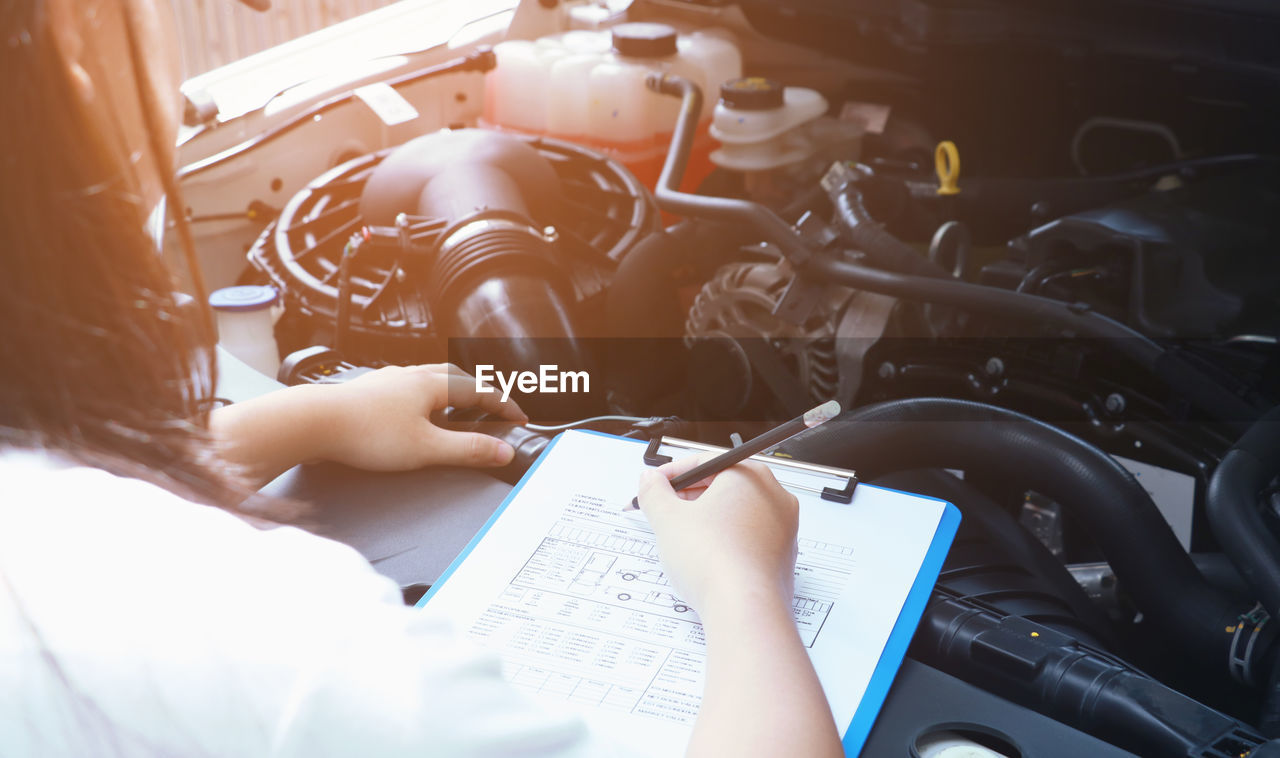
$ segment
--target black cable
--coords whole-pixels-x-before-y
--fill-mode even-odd
[[[350,309],[354,295],[351,278],[351,265],[364,240],[363,235],[358,232],[353,234],[344,247],[340,260],[337,274],[338,282],[337,308],[335,322],[334,349],[341,355],[349,354]]]
[[[604,422],[634,423],[646,420],[645,416],[641,417],[621,415],[605,415],[586,418],[559,425],[543,425],[527,423],[523,426],[528,429],[539,432],[555,432],[579,428],[588,424]]]

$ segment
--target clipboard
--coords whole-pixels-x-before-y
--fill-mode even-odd
[[[926,543],[915,545],[916,567],[895,616],[880,619],[890,627],[877,655],[864,649],[860,654],[865,660],[855,685],[842,680],[841,671],[823,670],[824,661],[816,658],[817,641],[810,646],[810,652],[829,698],[836,698],[832,690],[861,688],[850,713],[849,692],[844,692],[841,709],[845,726],[840,732],[845,755],[857,756],[867,739],[929,599],[931,591],[959,525],[960,513],[953,505],[937,499],[859,483],[853,471],[760,454],[751,458],[770,466],[782,485],[802,499],[802,529],[806,503],[827,503],[818,507],[835,514],[838,509],[859,508],[859,502],[890,500],[898,505],[916,504],[931,511],[918,525],[917,531],[923,536],[929,523],[935,525]],[[428,606],[458,585],[457,572],[467,572],[468,558],[483,552],[482,543],[505,523],[519,517],[511,511],[530,508],[529,501],[543,496],[547,486],[539,472],[556,466],[557,451],[571,445],[579,453],[595,444],[608,445],[616,458],[626,450],[634,450],[633,471],[651,464],[642,460],[645,452],[678,455],[682,452],[719,451],[724,448],[678,439],[662,439],[656,446],[646,441],[587,431],[560,433],[551,443],[490,518],[417,605]],[[459,589],[452,598],[437,604],[446,615],[470,602],[474,604],[461,613],[464,624],[470,622],[476,599],[458,600]],[[833,502],[831,498],[822,498],[823,490],[851,490],[851,503]],[[663,729],[647,724],[645,735],[661,735]],[[492,560],[497,554],[491,546],[488,554],[477,556],[477,561]],[[621,723],[610,714],[601,716],[605,725]],[[660,607],[669,616],[678,616],[686,612]],[[905,577],[911,567],[895,566]],[[892,519],[892,508],[876,507],[888,515]],[[834,614],[835,602],[828,609],[827,622]],[[517,587],[521,579],[518,573],[510,586]],[[866,676],[866,665],[871,664],[870,675]],[[539,493],[523,496],[536,488]],[[625,604],[637,602],[629,596]],[[881,604],[890,608],[896,601]],[[468,632],[474,636],[475,623]],[[580,602],[595,602],[592,597]]]
[[[792,488],[816,494],[823,499],[847,504],[851,502],[854,491],[858,484],[856,471],[802,462],[789,458],[759,454],[748,458],[776,467],[783,467],[828,476],[844,483],[839,486],[825,486],[820,489],[799,484],[792,485]],[[723,452],[724,448],[702,443],[675,438],[664,439],[663,435],[659,434],[650,438],[642,457],[647,466],[659,466],[671,461],[673,456],[662,453],[660,448],[664,445],[691,453],[702,452]]]

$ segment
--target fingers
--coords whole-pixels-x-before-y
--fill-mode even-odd
[[[660,513],[665,505],[678,499],[670,484],[669,480],[657,469],[647,469],[641,474],[637,495],[637,501],[642,512],[651,519],[661,518]]]
[[[658,467],[657,471],[661,472],[669,479],[682,474],[705,462],[713,459],[722,453],[715,451],[705,451],[675,460]],[[758,476],[765,475],[772,476],[772,472],[765,464],[754,460],[748,459],[734,464],[733,468],[742,471],[746,471]]]
[[[449,363],[438,363],[434,364],[425,364],[424,367],[438,373],[443,373],[467,377],[474,379],[472,375],[455,364]]]
[[[496,391],[484,392],[477,391],[476,380],[456,367],[458,374],[451,371],[444,374],[447,388],[447,403],[457,408],[477,406],[488,412],[496,414],[518,423],[526,423],[529,419],[514,401],[510,400],[503,401],[500,394]]]
[[[758,461],[746,460],[739,462],[719,473],[710,475],[683,488],[680,493],[688,499],[695,497],[699,492],[708,488],[723,474],[740,475],[759,480],[767,486],[779,487],[771,470],[764,464]],[[718,456],[720,453],[708,451],[678,459],[661,466],[656,470],[669,479],[677,477]]]
[[[488,412],[496,414],[511,421],[523,424],[530,420],[514,400],[502,401],[501,396],[497,391],[478,392],[475,377],[457,365],[450,363],[422,364],[417,367],[445,379],[447,390],[447,403],[457,408],[477,406]]]
[[[662,465],[655,470],[661,474],[669,480],[681,475],[706,462],[716,457],[719,453],[707,451],[678,459]],[[689,488],[695,488],[704,487],[709,484],[714,477],[714,475],[692,484]]]
[[[737,477],[731,486],[735,488],[747,488],[775,502],[788,500],[796,503],[796,497],[779,482],[772,469],[765,465],[757,462],[750,462],[734,467],[733,472]],[[719,484],[721,480],[717,479],[715,484]]]
[[[675,495],[668,479],[657,471],[652,469],[647,469],[641,474],[638,490],[638,494],[642,500],[648,497],[660,497],[664,495]]]
[[[651,500],[661,500],[673,502],[695,500],[705,491],[715,478],[714,475],[684,487],[678,492],[673,489],[670,480],[715,457],[717,453],[709,451],[688,456],[665,464],[655,469],[647,469],[642,475],[637,499],[643,510],[645,495]]]
[[[434,428],[426,441],[430,453],[431,463],[441,465],[450,465],[476,467],[492,467],[505,465],[510,462],[514,455],[514,449],[507,443],[494,437],[479,433],[450,431]]]
[[[777,480],[772,470],[766,465],[760,462],[748,460],[736,465],[737,470],[748,477],[756,480],[767,488],[783,491],[781,485]]]
[[[656,469],[669,479],[679,475],[715,457],[718,453],[711,451],[705,451],[680,458],[664,464]]]

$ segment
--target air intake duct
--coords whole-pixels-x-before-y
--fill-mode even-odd
[[[1145,490],[1114,459],[1084,441],[1037,420],[1002,408],[949,398],[917,398],[876,404],[845,414],[784,446],[784,451],[798,459],[853,467],[870,480],[891,471],[925,468],[956,468],[999,478],[1014,487],[1043,492],[1083,521],[1151,626],[1163,630],[1189,654],[1228,664],[1235,656],[1233,632],[1239,617],[1250,608],[1210,585],[1180,545]],[[1142,535],[1143,551],[1132,551],[1134,535]],[[1254,654],[1261,660],[1267,648],[1260,644]]]
[[[488,130],[444,131],[420,137],[391,152],[370,175],[360,198],[360,213],[368,225],[393,227],[402,213],[429,219],[440,227],[428,278],[429,299],[442,336],[469,338],[450,354],[464,364],[490,363],[507,370],[534,370],[542,363],[588,370],[587,360],[578,343],[570,305],[575,302],[572,284],[556,257],[556,230],[543,228],[533,220],[558,217],[564,200],[560,179],[550,162],[527,141]],[[561,415],[558,408],[542,407],[539,416]]]

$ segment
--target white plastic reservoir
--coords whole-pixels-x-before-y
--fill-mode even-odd
[[[704,109],[684,185],[701,180],[711,168],[708,157],[714,146],[707,133],[721,82],[741,76],[741,55],[735,43],[723,32],[708,29],[681,35],[671,26],[653,23],[630,23],[599,31],[575,30],[530,41],[512,40],[496,45],[497,67],[487,75],[483,124],[487,127],[553,137],[592,147],[626,165],[643,182],[652,188],[658,178],[680,107],[679,98],[654,93],[645,86],[645,77],[652,72],[675,73],[697,83],[704,93]]]
[[[745,77],[723,83],[719,90],[719,102],[715,105],[710,134],[722,145],[709,156],[714,164],[730,170],[745,172],[761,172],[787,167],[806,161],[825,148],[842,147],[846,153],[857,150],[862,131],[860,126],[824,116],[828,108],[826,99],[816,90],[799,87],[785,87],[773,80],[757,77]]]
[[[276,377],[280,363],[274,332],[274,324],[279,315],[277,290],[270,286],[247,285],[222,288],[210,293],[209,302],[215,313],[219,344],[233,355],[272,379]]]

